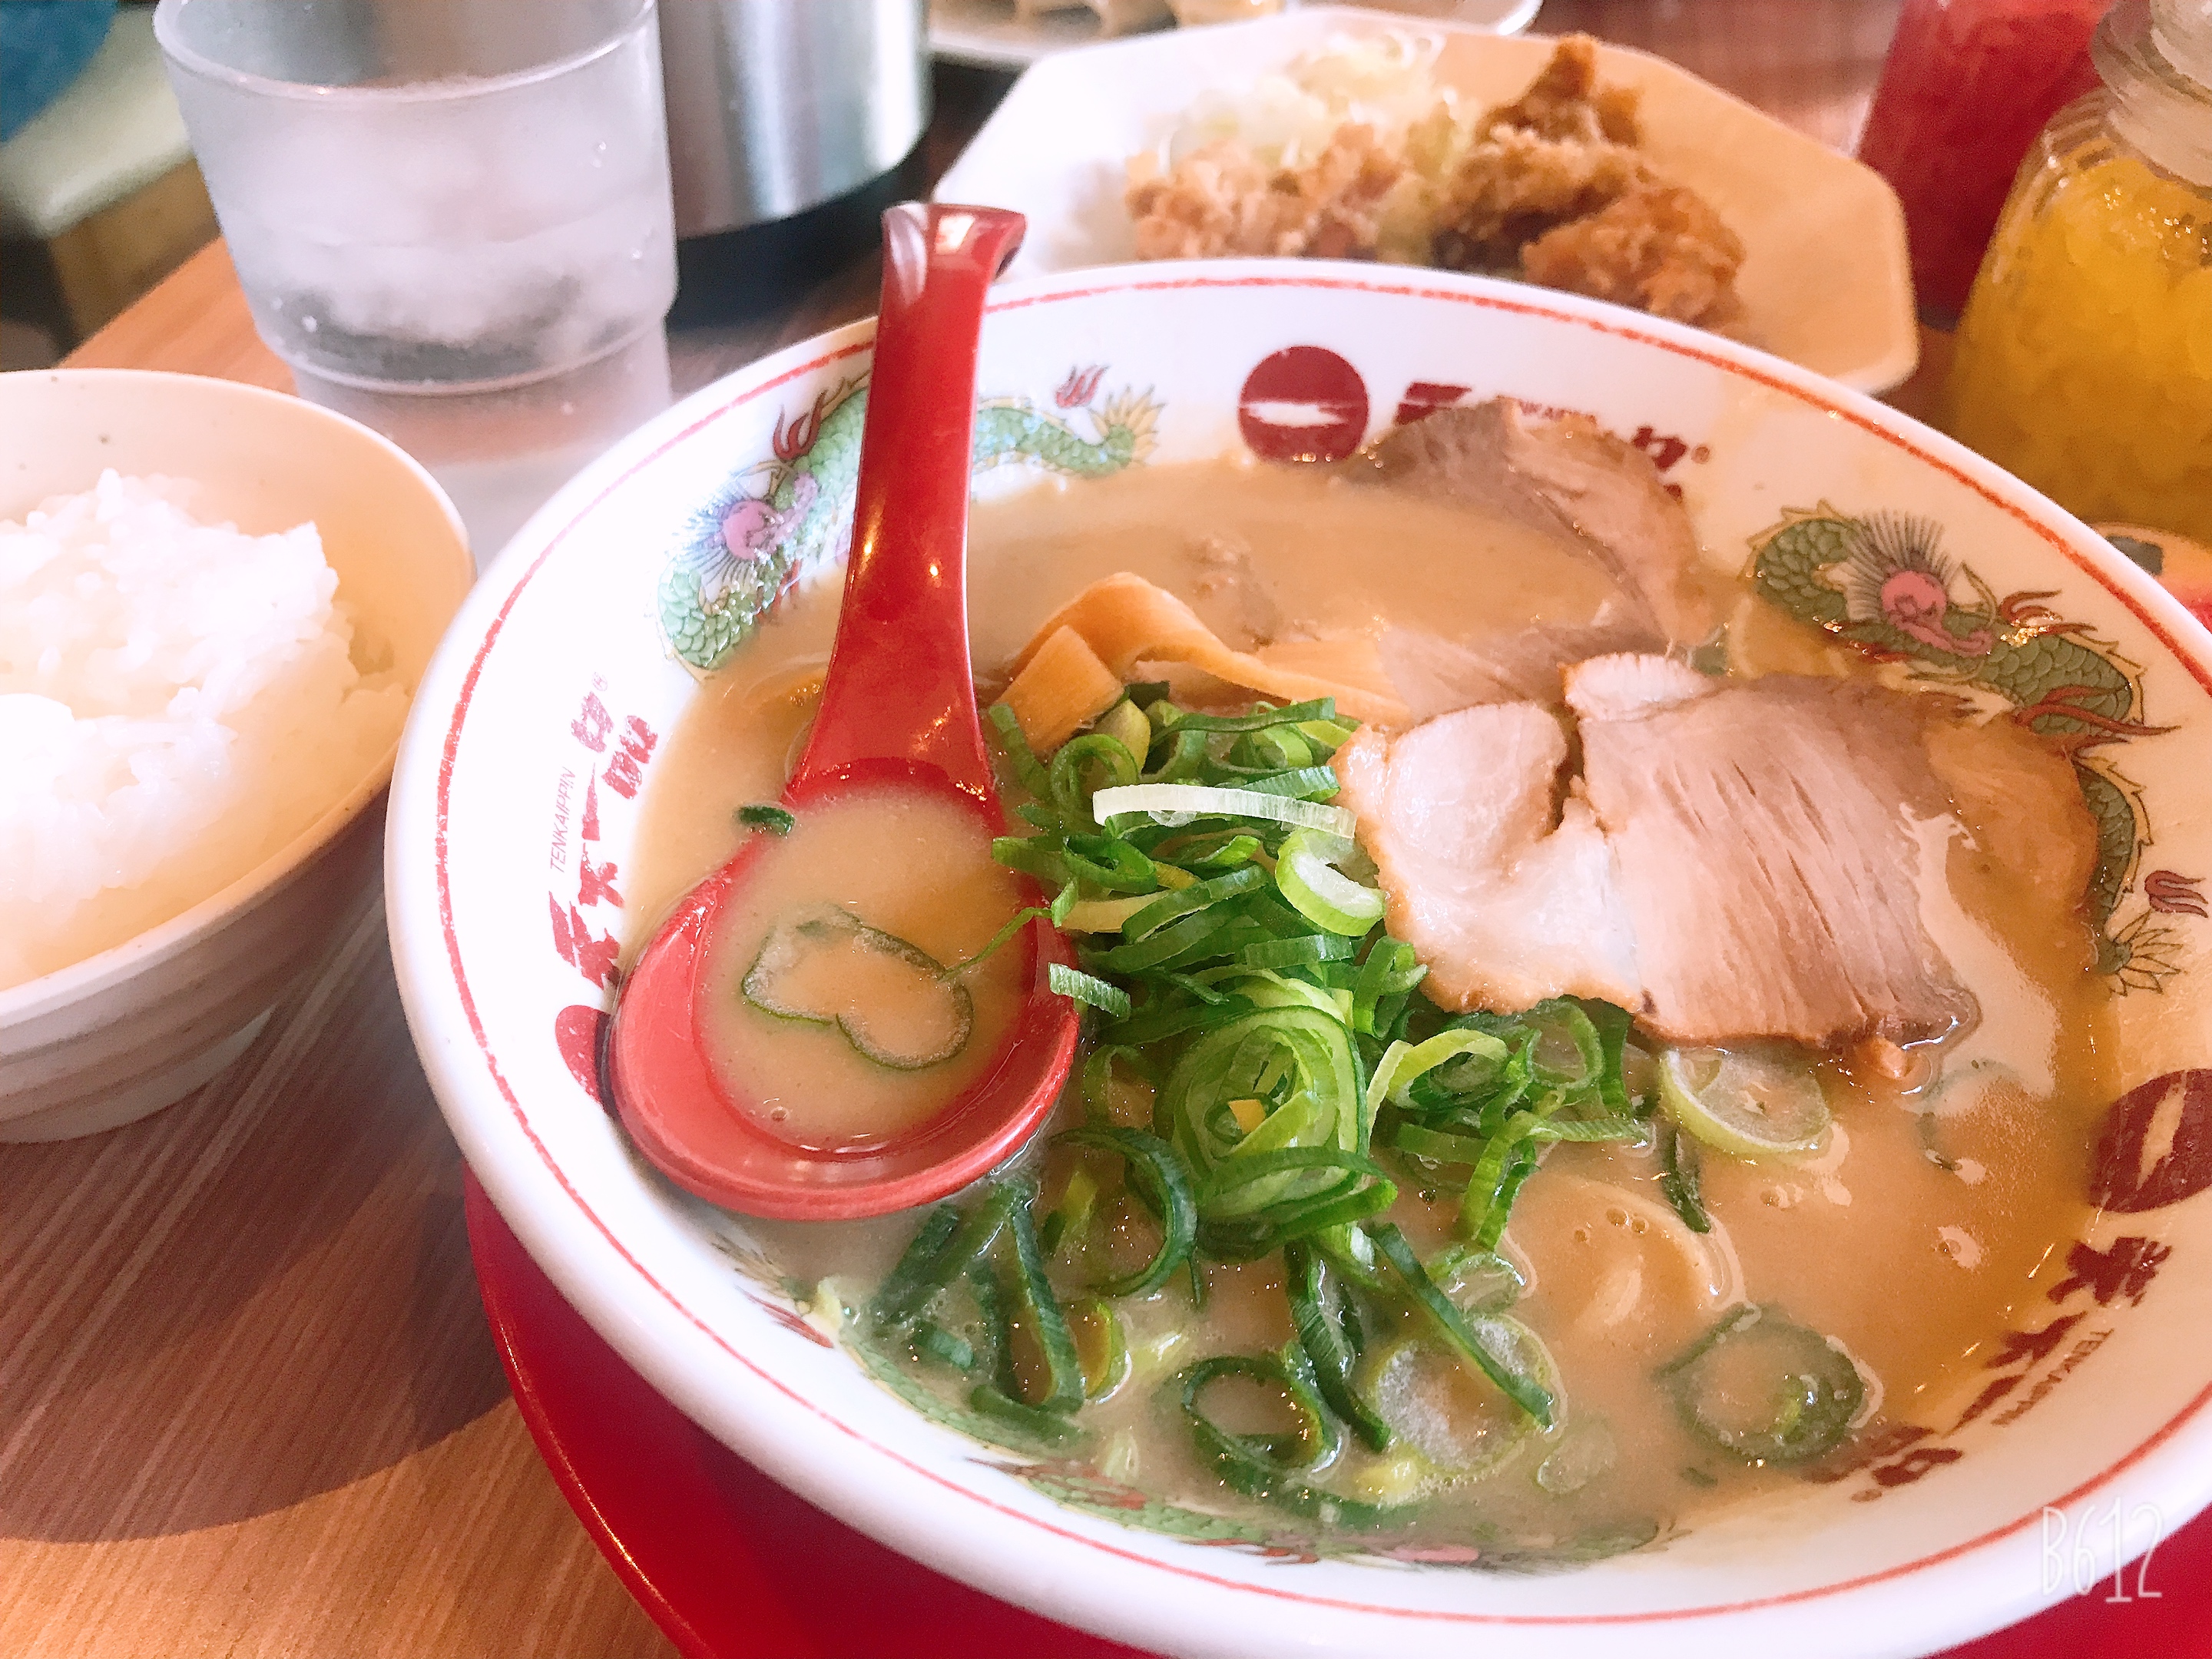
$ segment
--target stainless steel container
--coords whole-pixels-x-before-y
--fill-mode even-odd
[[[931,115],[926,0],[660,0],[659,20],[678,235],[690,238],[789,217],[856,190],[894,167],[917,143]]]

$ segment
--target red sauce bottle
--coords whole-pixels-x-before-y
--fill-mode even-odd
[[[1905,212],[1914,280],[1923,317],[1948,325],[1960,312],[2019,164],[2056,110],[2099,84],[2087,50],[2089,38],[2110,0],[1905,0],[1857,149],[1858,158],[1884,175],[1899,194]]]

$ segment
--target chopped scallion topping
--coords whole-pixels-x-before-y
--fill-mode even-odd
[[[1399,1523],[1413,1512],[1395,1499],[1489,1469],[1562,1418],[1556,1376],[1540,1340],[1504,1313],[1524,1284],[1500,1245],[1520,1191],[1559,1142],[1659,1141],[1668,1196],[1686,1219],[1698,1214],[1693,1146],[1678,1135],[1624,1010],[1560,998],[1515,1014],[1448,1013],[1420,994],[1426,969],[1382,927],[1389,902],[1337,795],[1336,754],[1356,728],[1325,700],[1224,716],[1178,708],[1164,685],[1131,687],[1085,731],[1040,759],[1002,705],[989,717],[1010,769],[1032,798],[1011,808],[1024,833],[994,842],[996,860],[1051,884],[1051,906],[1015,917],[992,948],[1040,917],[1073,938],[1080,967],[1048,963],[1050,988],[1105,1015],[1080,1078],[1084,1121],[1054,1140],[1061,1184],[1052,1211],[1032,1215],[1030,1189],[997,1182],[966,1207],[933,1210],[872,1304],[873,1340],[895,1337],[904,1362],[957,1373],[984,1430],[1017,1445],[1060,1449],[1078,1444],[1080,1407],[1159,1362],[1158,1310],[1205,1309],[1208,1265],[1280,1256],[1293,1340],[1269,1355],[1217,1354],[1185,1367],[1169,1385],[1202,1459],[1227,1486],[1274,1506],[1364,1529]],[[1457,1195],[1459,1237],[1426,1266],[1385,1212],[1410,1178],[1431,1198]],[[1480,1441],[1447,1448],[1417,1421],[1437,1379],[1474,1389],[1494,1419]],[[1256,1389],[1279,1426],[1254,1431],[1214,1408]],[[1563,1490],[1582,1467],[1562,1456],[1543,1465]],[[1380,1459],[1413,1471],[1395,1486],[1376,1475]],[[1125,1329],[1121,1299],[1155,1298]]]
[[[1097,1009],[1115,1018],[1124,1018],[1131,1012],[1129,995],[1105,981],[1056,962],[1048,964],[1048,981],[1051,991]]]
[[[788,834],[797,820],[787,809],[770,804],[751,804],[739,807],[734,816],[740,828],[780,836]]]
[[[1091,799],[1091,809],[1102,823],[1127,814],[1142,814],[1176,828],[1203,817],[1260,820],[1318,830],[1348,839],[1357,824],[1350,810],[1249,789],[1184,784],[1140,784],[1131,787],[1102,789]]]

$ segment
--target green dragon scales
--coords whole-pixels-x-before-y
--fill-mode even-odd
[[[710,672],[726,660],[794,583],[814,569],[842,558],[849,543],[866,398],[865,383],[855,380],[823,394],[794,419],[776,421],[766,487],[755,495],[745,488],[742,473],[690,520],[659,583],[657,599],[661,628],[676,657],[699,672]],[[1026,400],[991,398],[977,409],[974,469],[1025,462],[1072,476],[1099,477],[1144,460],[1151,453],[1160,406],[1148,394],[1128,391],[1091,408],[1100,370],[1074,370],[1054,397],[1063,410],[1086,412],[1097,436],[1085,440],[1063,416],[1040,411]]]
[[[799,574],[823,560],[842,557],[849,539],[866,401],[862,383],[854,381],[824,394],[787,427],[780,416],[772,438],[776,459],[763,494],[752,496],[736,480],[692,517],[659,586],[658,605],[662,629],[677,657],[697,671],[708,672],[726,660]]]
[[[1100,435],[1096,441],[1083,441],[1064,420],[1039,411],[1027,399],[993,399],[981,404],[977,410],[973,468],[979,472],[1000,465],[1026,461],[1071,476],[1097,478],[1144,459],[1152,451],[1159,406],[1141,393],[1126,392],[1100,405],[1092,416]]]
[[[1781,523],[1752,539],[1756,591],[1790,615],[1820,627],[1878,659],[1910,662],[1915,678],[1990,693],[2008,705],[2010,717],[2065,746],[2098,830],[2098,858],[2087,896],[2090,916],[2101,931],[2100,967],[2129,986],[2153,988],[2165,968],[2154,932],[2134,924],[2113,932],[2112,920],[2131,885],[2150,831],[2139,790],[2094,750],[2164,729],[2144,723],[2141,671],[2108,644],[2088,640],[2084,624],[2065,622],[2040,603],[2052,593],[2021,592],[2000,599],[1973,572],[1942,552],[1938,526],[1925,519],[1884,511],[1853,518],[1823,502],[1813,511],[1789,511]],[[1978,602],[1959,604],[1954,593],[1962,580]]]

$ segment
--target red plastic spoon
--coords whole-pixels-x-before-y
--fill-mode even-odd
[[[953,797],[1000,835],[1006,828],[979,723],[970,666],[964,571],[977,349],[988,285],[1023,236],[1021,216],[988,208],[907,204],[884,214],[884,271],[857,487],[855,526],[842,605],[818,715],[783,801],[800,811],[851,789],[895,787]],[[1067,958],[1057,933],[1033,926],[1005,948],[1024,951],[1031,989],[999,1054],[980,1080],[927,1122],[883,1144],[856,1151],[811,1151],[767,1132],[757,1108],[721,1081],[702,1042],[702,1004],[703,969],[716,918],[759,860],[758,838],[689,894],[647,946],[623,988],[609,1036],[608,1072],[617,1111],[640,1149],[679,1185],[724,1207],[770,1218],[830,1220],[879,1214],[933,1200],[980,1176],[1017,1149],[1051,1109],[1073,1060],[1078,1024],[1075,1006],[1047,988],[1047,963]]]

